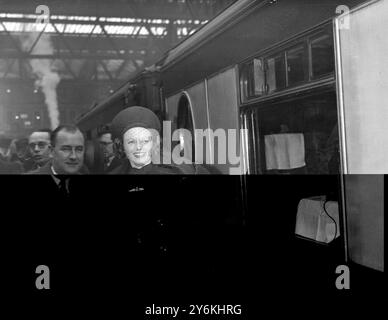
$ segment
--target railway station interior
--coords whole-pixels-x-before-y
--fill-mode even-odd
[[[91,295],[102,305],[106,295],[118,295],[117,305],[125,302],[121,291],[135,295],[137,312],[147,303],[246,303],[259,300],[251,292],[264,292],[269,299],[301,293],[307,300],[314,293],[330,297],[343,297],[347,291],[359,293],[376,292],[383,288],[384,264],[384,185],[388,159],[386,126],[387,114],[380,106],[387,96],[386,79],[381,70],[388,66],[384,57],[388,44],[382,33],[388,17],[387,1],[337,0],[314,1],[310,0],[47,0],[0,0],[0,193],[2,201],[0,232],[2,252],[9,263],[2,266],[9,298],[32,298],[37,305],[71,297],[80,305],[84,294]],[[50,269],[52,289],[37,290],[35,267],[46,264]],[[130,131],[145,129],[149,136],[127,140]],[[142,157],[147,157],[147,164],[135,167]],[[139,150],[150,142],[153,151]],[[139,107],[139,116],[127,110]],[[136,144],[138,154],[130,149],[130,143]]]

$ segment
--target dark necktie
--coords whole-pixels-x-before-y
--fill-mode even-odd
[[[65,176],[56,176],[59,178],[60,182],[58,186],[59,188],[60,193],[65,196],[68,196],[69,194],[68,185],[69,181],[69,177]]]

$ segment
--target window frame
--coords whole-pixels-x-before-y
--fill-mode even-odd
[[[329,27],[329,24],[321,27],[320,28],[288,41],[284,44],[276,46],[270,49],[265,50],[258,54],[247,59],[238,65],[238,85],[240,89],[240,95],[239,100],[242,105],[253,102],[253,101],[271,97],[271,96],[287,90],[314,84],[316,82],[326,79],[331,78],[335,76],[335,65],[331,72],[318,76],[314,76],[313,71],[312,42],[315,40],[325,36],[328,36],[334,47],[334,40],[332,31]],[[273,58],[279,55],[283,57],[285,69],[284,72],[285,81],[286,85],[283,87],[270,92],[268,82],[268,67],[267,63],[268,59]],[[288,69],[287,52],[288,52],[298,47],[303,45],[304,53],[303,66],[304,80],[290,84],[289,81]],[[264,87],[263,94],[250,96],[248,93],[249,86],[247,74],[248,74],[247,68],[251,65],[254,69],[254,60],[256,59],[261,60],[264,70]],[[334,50],[333,52],[333,60],[334,58]]]

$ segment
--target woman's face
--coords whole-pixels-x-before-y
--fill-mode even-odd
[[[141,127],[134,127],[125,132],[123,139],[124,150],[126,155],[130,162],[132,167],[140,169],[142,167],[151,163],[151,159],[152,151],[154,144],[152,133],[151,131],[145,128]]]

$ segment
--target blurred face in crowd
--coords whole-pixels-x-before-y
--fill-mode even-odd
[[[74,174],[78,173],[81,168],[83,164],[84,158],[84,137],[80,131],[71,132],[65,131],[59,131],[55,141],[55,145],[52,149],[52,164],[54,169],[56,173],[61,174]]]
[[[24,148],[22,147],[18,149],[17,148],[16,153],[18,158],[21,159],[25,159],[27,157],[28,153],[28,152],[27,148]]]
[[[141,127],[134,127],[125,132],[123,139],[123,144],[126,155],[130,162],[132,167],[139,169],[151,163],[151,157],[154,144],[153,136],[151,131],[145,128]]]
[[[22,161],[29,157],[29,143],[28,145],[29,140],[26,138],[25,138],[15,141],[14,145],[15,147],[15,152],[18,159]]]
[[[45,164],[49,159],[51,150],[50,147],[50,134],[47,132],[35,132],[30,135],[28,143],[29,143],[29,149],[33,160],[36,164],[41,165]]]
[[[99,139],[99,142],[102,148],[105,159],[108,159],[114,156],[113,144],[112,137],[110,133],[104,133],[106,134],[102,134]]]

